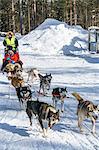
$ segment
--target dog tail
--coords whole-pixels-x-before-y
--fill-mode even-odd
[[[83,98],[77,93],[75,92],[71,94],[79,101],[83,101]]]

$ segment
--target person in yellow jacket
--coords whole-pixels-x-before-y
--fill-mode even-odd
[[[15,37],[13,33],[14,32],[9,31],[6,36],[3,42],[3,45],[6,47],[5,52],[5,54],[8,50],[12,50],[16,52],[17,50],[18,45],[18,41]]]

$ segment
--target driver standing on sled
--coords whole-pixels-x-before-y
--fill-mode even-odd
[[[18,49],[17,50],[18,46],[18,40],[16,39],[14,34],[12,33],[14,32],[9,31],[6,36],[3,42],[3,44],[6,48],[5,49],[5,55],[9,50],[13,50],[12,49],[16,52]]]

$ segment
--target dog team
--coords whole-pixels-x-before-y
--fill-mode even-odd
[[[15,88],[17,97],[18,97],[20,104],[26,103],[26,112],[28,116],[30,122],[30,126],[32,126],[32,119],[33,115],[37,116],[39,123],[43,131],[44,136],[46,136],[48,129],[50,128],[60,120],[60,112],[61,111],[57,110],[57,105],[60,100],[61,105],[61,109],[60,109],[63,114],[64,110],[64,101],[66,97],[67,99],[67,91],[66,87],[57,87],[52,90],[52,99],[53,105],[51,105],[47,103],[39,101],[38,97],[37,100],[33,101],[32,98],[32,94],[31,87],[27,84],[26,86],[26,82],[25,82],[23,77],[22,74],[23,71],[22,64],[18,63],[13,64],[9,63],[4,67],[3,71],[7,73],[8,80],[11,80],[11,85]],[[85,119],[86,118],[90,118],[92,122],[92,131],[93,135],[96,131],[95,130],[95,124],[99,114],[99,105],[95,105],[91,102],[83,99],[78,93],[75,92],[71,94],[77,99],[78,103],[77,109],[78,123],[78,127],[80,128],[80,132],[82,132],[82,123]],[[45,97],[50,89],[52,77],[52,75],[50,74],[41,75],[39,71],[35,68],[28,70],[27,73],[28,74],[27,83],[31,80],[29,79],[31,79],[33,83],[36,79],[39,79],[40,82],[38,94],[42,94]]]

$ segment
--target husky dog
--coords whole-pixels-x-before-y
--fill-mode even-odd
[[[32,94],[31,90],[29,86],[22,86],[24,87],[20,87],[16,88],[16,92],[20,103],[21,101],[22,103],[23,105],[23,102],[27,102],[27,101],[32,99]]]
[[[95,131],[95,125],[97,118],[98,120],[99,110],[99,105],[95,105],[91,102],[86,100],[86,101],[77,93],[72,93],[73,96],[77,98],[75,99],[77,99],[79,103],[77,108],[78,122],[78,126],[80,129],[81,132],[82,130],[82,122],[83,122],[85,118],[90,118],[92,122],[92,132],[94,135]]]
[[[13,71],[12,72],[8,72],[7,75],[8,79],[12,78],[10,77],[14,78],[12,77],[21,78],[22,76],[22,68],[15,66]]]
[[[11,80],[11,85],[15,87],[16,88],[24,86],[24,82],[25,84],[23,77],[15,77],[11,76],[7,79]]]
[[[28,76],[27,83],[30,79],[31,77],[31,81],[35,81],[35,80],[39,79],[39,75],[38,77],[39,71],[35,68],[33,68],[26,72],[27,74],[28,72]]]
[[[13,74],[12,75],[16,77],[21,77],[22,75],[22,68],[15,68]]]
[[[16,69],[20,69],[21,68],[22,70],[22,62],[20,61],[14,64],[10,63],[9,63],[4,67],[3,72],[9,73],[10,71],[13,75],[13,73]]]
[[[38,74],[38,75],[40,79],[40,87],[39,92],[40,94],[41,90],[43,91],[43,95],[46,95],[47,94],[47,90],[51,89],[50,88],[52,76],[51,74],[47,74],[44,76],[43,76],[40,74]]]
[[[22,76],[22,69],[23,71],[22,66],[20,63],[16,63],[14,67],[14,69],[12,73],[12,75],[16,76],[19,77],[17,76]]]
[[[57,102],[60,101],[61,101],[61,112],[65,111],[64,110],[64,98],[66,98],[67,91],[65,86],[65,88],[57,87],[58,88],[54,88],[52,92],[52,95],[53,105],[56,109],[57,105]]]
[[[11,80],[11,84],[9,84],[9,99],[11,96],[11,92],[10,87],[11,89],[10,85],[12,85],[16,90],[16,88],[24,86],[25,83],[23,77],[19,76],[18,77],[10,75],[8,76],[8,80]]]
[[[15,66],[15,64],[9,63],[4,67],[3,72],[4,72],[8,73],[13,71]]]
[[[30,121],[30,125],[32,126],[32,118],[33,114],[37,116],[38,118],[38,120],[43,131],[44,135],[44,137],[47,133],[48,128],[50,128],[56,123],[59,121],[59,111],[55,111],[57,110],[52,106],[47,103],[41,102],[37,100],[38,101],[27,101],[27,105],[26,112],[28,116]]]

